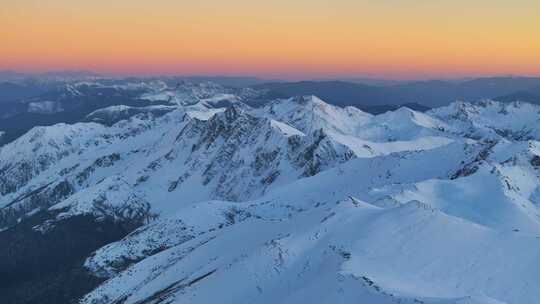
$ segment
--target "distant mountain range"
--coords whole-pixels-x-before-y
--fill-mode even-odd
[[[251,77],[205,76],[177,77],[129,78],[109,78],[85,71],[65,71],[46,73],[38,77],[30,78],[25,74],[3,71],[0,76],[11,77],[9,81],[0,81],[0,131],[3,135],[0,139],[0,144],[11,141],[35,126],[45,126],[60,123],[73,123],[82,120],[93,111],[103,108],[120,105],[135,107],[148,106],[151,102],[139,99],[142,94],[158,91],[165,87],[176,89],[176,93],[167,93],[168,98],[186,98],[192,102],[197,102],[207,93],[191,91],[199,84],[211,91],[228,92],[221,102],[229,102],[228,98],[240,95],[244,103],[254,107],[261,107],[273,100],[305,95],[315,95],[333,105],[342,106],[354,106],[373,115],[396,110],[402,106],[421,112],[459,100],[472,102],[482,99],[492,99],[505,102],[510,102],[518,100],[540,105],[540,78],[513,77],[482,78],[463,81],[421,81],[405,83],[387,83],[383,85],[372,85],[342,81],[265,82],[262,79]],[[171,100],[160,100],[157,104],[169,104]]]
[[[40,88],[18,84],[7,82],[3,82],[5,83],[0,83],[0,104],[4,103],[9,102],[15,101],[19,99],[31,97],[39,94],[44,92]]]
[[[540,86],[540,78],[528,77],[494,77],[492,78],[481,78],[463,81],[445,81],[441,80],[425,81],[418,81],[393,85],[378,86],[340,81],[312,81],[268,83],[254,86],[254,88],[270,90],[279,96],[286,97],[307,94],[314,94],[333,104],[341,106],[356,106],[367,111],[372,106],[381,106],[411,104],[418,104],[427,107],[436,107],[446,105],[457,100],[464,101],[476,101],[480,99],[497,99],[502,96],[508,96],[502,100],[524,97],[523,91],[536,96]],[[534,102],[538,102],[538,99],[527,97]]]
[[[0,84],[0,88],[10,88],[1,95],[11,99],[4,99],[2,103],[2,112],[0,112],[0,130],[5,133],[0,140],[0,144],[13,140],[35,126],[47,126],[59,123],[74,123],[82,120],[93,111],[113,105],[142,106],[151,104],[136,98],[143,93],[142,88],[128,88],[109,86],[102,86],[96,83],[81,83],[74,85],[66,84],[58,87],[46,88],[38,86],[5,83]],[[21,98],[14,102],[13,97]],[[11,95],[6,94],[11,91]]]
[[[78,79],[89,78],[102,77],[102,75],[98,73],[92,71],[84,70],[57,70],[40,73],[26,73],[9,70],[0,70],[0,81],[7,81],[37,79],[45,80],[62,79]]]
[[[538,87],[526,90],[520,91],[505,95],[494,98],[496,100],[505,102],[509,102],[518,100],[540,105],[540,86]]]
[[[53,81],[61,81],[95,79],[95,78],[104,79],[140,79],[143,77],[132,76],[107,76],[92,71],[82,70],[62,70],[39,73],[25,73],[8,70],[0,70],[0,82],[6,82]],[[206,75],[192,75],[190,76],[162,76],[144,77],[146,79],[166,79],[170,81],[188,81],[196,83],[205,82],[214,82],[225,86],[240,87],[245,87],[270,82],[277,82],[282,80],[272,79],[265,79],[249,76],[226,76],[214,75],[210,76]]]
[[[348,105],[356,106],[364,110],[370,110],[380,111],[389,106],[407,104],[421,111],[420,105],[430,108],[446,105],[457,100],[466,101],[476,101],[480,99],[494,99],[506,101],[516,98],[522,98],[535,103],[539,103],[540,77],[491,77],[457,80],[400,81],[393,80],[362,78],[345,78],[334,80],[313,80],[293,82],[280,80],[271,80],[247,76],[195,76],[138,77],[107,77],[94,72],[85,70],[75,71],[66,70],[34,74],[23,73],[12,71],[0,71],[0,103],[36,96],[43,93],[52,87],[67,82],[92,80],[99,79],[120,82],[125,81],[160,80],[172,83],[187,81],[195,83],[212,82],[225,86],[238,88],[245,87],[252,87],[256,89],[268,89],[277,97],[287,97],[310,94],[316,95],[333,104],[341,106]]]

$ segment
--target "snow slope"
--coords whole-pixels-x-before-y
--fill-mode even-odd
[[[350,148],[358,157],[367,157],[395,152],[418,149],[431,149],[453,142],[452,135],[443,133],[445,123],[422,113],[403,108],[376,116],[364,112],[353,107],[342,108],[330,105],[314,96],[303,96],[294,98],[273,101],[261,109],[253,110],[257,115],[268,116],[276,120],[284,122],[305,133],[309,133],[315,130],[322,129],[334,140]]]
[[[538,140],[540,137],[540,126],[539,109],[537,105],[521,102],[505,103],[487,100],[476,103],[459,102],[453,103],[448,106],[431,110],[427,114],[447,122],[455,128],[455,131],[467,136],[472,137],[494,138],[503,137],[519,140],[534,139]]]
[[[218,301],[222,303],[296,303],[307,300],[318,303],[353,302],[361,299],[370,303],[467,303],[466,297],[477,297],[477,303],[527,303],[540,297],[534,283],[540,274],[536,266],[540,247],[537,237],[498,232],[448,215],[425,204],[413,201],[398,207],[383,209],[352,199],[325,204],[279,218],[266,214],[264,204],[238,207],[247,209],[251,215],[237,223],[227,225],[226,216],[221,219],[223,226],[194,237],[190,227],[182,238],[176,238],[170,247],[137,263],[114,277],[86,297],[82,303],[112,303],[120,299],[126,303],[138,303],[158,298],[171,303],[206,303]],[[215,219],[198,214],[194,216],[193,211],[177,216],[176,221],[192,218]],[[216,209],[199,207],[195,210],[214,213]],[[499,267],[493,267],[509,257],[517,257]],[[228,204],[216,203],[218,208]]]

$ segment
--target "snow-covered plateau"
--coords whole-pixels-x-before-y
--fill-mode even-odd
[[[351,107],[339,108],[311,95],[272,100],[254,108],[248,101],[258,93],[249,90],[231,91],[209,83],[172,86],[152,82],[140,99],[163,102],[152,106],[114,106],[95,111],[82,122],[35,128],[0,149],[0,236],[1,246],[16,252],[33,245],[17,245],[10,236],[22,231],[37,239],[69,237],[60,231],[80,231],[75,220],[90,219],[102,233],[113,235],[99,224],[125,232],[90,247],[75,262],[91,281],[71,297],[81,304],[264,303],[325,303],[540,304],[540,107],[522,102],[504,103],[489,101],[474,103],[458,102],[423,113],[404,108],[376,116]],[[30,104],[32,110],[53,113],[61,111],[54,103]],[[6,273],[30,273],[20,264],[0,267]],[[31,260],[46,265],[49,260]]]

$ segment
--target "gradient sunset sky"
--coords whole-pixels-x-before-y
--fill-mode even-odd
[[[85,69],[114,74],[210,74],[292,78],[345,77],[361,76],[395,78],[455,77],[511,74],[540,75],[540,0],[386,0],[371,1],[359,0],[288,0],[258,1],[236,0],[223,1],[196,0],[192,1],[176,0],[3,0],[0,4],[0,68],[31,72],[64,69]]]

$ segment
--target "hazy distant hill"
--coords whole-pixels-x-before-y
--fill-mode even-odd
[[[0,104],[17,100],[36,96],[45,92],[46,89],[40,86],[7,82],[0,82]]]
[[[496,100],[506,102],[518,101],[522,101],[540,105],[540,87],[536,87],[538,88],[534,88],[524,91],[520,91],[494,98]]]
[[[15,71],[9,70],[0,70],[0,80],[12,79],[16,78],[20,78],[24,77],[24,74]]]
[[[461,82],[443,81],[438,80],[415,82],[392,87],[399,90],[404,94],[413,98],[418,102],[432,107],[446,105],[456,100],[471,101],[475,101],[479,99],[492,98],[513,93],[519,91],[527,90],[531,88],[540,86],[540,78],[526,77],[494,77],[490,78],[480,78]]]
[[[424,112],[429,110],[432,108],[416,103],[404,103],[406,104],[395,105],[391,105],[371,106],[360,106],[359,108],[366,112],[373,114],[380,114],[391,111],[394,111],[402,107],[406,107],[410,109],[415,111]]]
[[[314,94],[333,104],[342,106],[347,105],[360,107],[405,104],[415,103],[430,107],[446,105],[457,100],[468,101],[476,101],[480,99],[489,99],[525,91],[535,87],[537,91],[540,85],[540,78],[528,77],[493,77],[459,81],[432,80],[428,81],[418,81],[388,86],[379,86],[339,81],[312,81],[290,82],[268,83],[254,86],[257,88],[264,88],[287,97],[297,95]]]
[[[391,104],[400,104],[414,102],[410,99],[402,100],[403,95],[400,90],[395,89],[392,87],[381,87],[355,83],[340,81],[303,81],[299,82],[290,82],[270,83],[253,86],[258,89],[267,89],[283,96],[281,97],[288,97],[300,95],[315,95],[332,104],[340,106],[381,106]]]
[[[174,77],[180,80],[182,80],[196,83],[203,82],[211,82],[219,84],[224,86],[239,87],[245,87],[257,85],[269,82],[269,80],[255,77],[243,76],[187,76],[183,77]],[[273,82],[277,80],[271,80]]]
[[[311,79],[314,81],[339,81],[353,83],[368,85],[373,86],[389,86],[400,85],[405,84],[411,82],[410,80],[398,80],[378,78],[360,77],[347,77],[343,78],[331,78]]]

